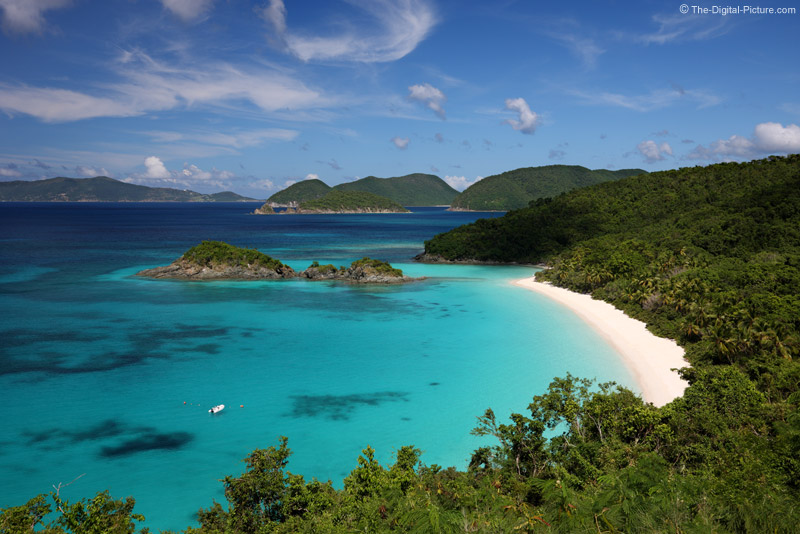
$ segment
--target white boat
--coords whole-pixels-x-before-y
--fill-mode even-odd
[[[209,411],[208,409],[209,413],[215,414],[221,412],[225,407],[224,403],[219,405],[213,406]]]

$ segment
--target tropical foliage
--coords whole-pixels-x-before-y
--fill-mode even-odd
[[[219,241],[203,241],[198,245],[194,246],[183,254],[182,260],[201,266],[222,265],[259,266],[275,270],[286,268],[281,262],[257,250],[238,247]]]
[[[456,196],[459,193],[438,176],[427,174],[417,173],[399,177],[381,178],[371,176],[354,181],[340,184],[333,188],[343,191],[363,191],[386,197],[403,206],[426,206],[449,205]]]
[[[287,205],[292,204],[297,204],[322,197],[330,191],[332,188],[320,180],[316,179],[309,179],[300,181],[274,194],[266,202],[271,203]]]
[[[402,277],[403,273],[401,269],[394,268],[389,263],[380,260],[372,259],[368,257],[364,257],[351,263],[351,269],[356,268],[360,268],[373,270],[379,274],[383,274],[391,276]]]
[[[298,211],[304,212],[408,212],[403,206],[385,197],[362,191],[342,191],[334,189],[322,197],[316,199],[303,202],[298,206]]]
[[[530,202],[540,198],[551,197],[578,188],[639,174],[645,174],[643,169],[627,169],[612,171],[603,169],[591,170],[581,166],[550,165],[546,166],[522,168],[487,177],[473,184],[452,201],[451,208],[476,211],[493,210],[503,211],[522,208]]]

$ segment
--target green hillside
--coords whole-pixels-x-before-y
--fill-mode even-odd
[[[580,166],[551,165],[547,166],[522,168],[487,177],[472,185],[454,199],[450,208],[457,209],[479,211],[499,210],[504,211],[526,207],[530,201],[546,197],[552,197],[573,189],[644,173],[642,169],[628,169],[613,171],[603,169],[591,170]]]
[[[274,194],[266,200],[269,203],[286,206],[291,205],[297,205],[304,202],[322,197],[331,190],[330,186],[317,179],[304,180],[291,185],[285,189]]]
[[[403,206],[426,206],[449,205],[456,196],[458,192],[441,179],[434,175],[417,173],[399,177],[386,178],[368,177],[352,182],[336,185],[334,189],[345,191],[364,191],[388,198]]]
[[[33,201],[37,202],[68,201],[138,202],[153,201],[247,201],[254,200],[228,191],[207,195],[192,191],[167,188],[156,188],[126,183],[107,177],[100,177],[80,179],[62,177],[33,181],[20,181],[0,182],[0,201]]]
[[[323,197],[301,203],[297,209],[298,213],[328,213],[332,212],[339,213],[387,213],[391,212],[400,213],[409,212],[402,206],[387,198],[363,191],[342,191],[334,189]]]

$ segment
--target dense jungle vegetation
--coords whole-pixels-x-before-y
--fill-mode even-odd
[[[404,207],[388,198],[367,192],[359,191],[344,191],[333,189],[322,197],[302,202],[298,207],[298,212],[310,213],[317,212],[393,212],[400,213],[409,212]]]
[[[550,165],[546,166],[520,168],[484,178],[470,186],[452,201],[451,208],[476,211],[489,210],[501,211],[517,209],[527,206],[530,201],[553,196],[578,188],[645,173],[643,169],[624,169],[613,171],[604,169],[592,170],[581,166],[559,165]]]
[[[800,350],[800,155],[741,163],[731,163],[661,172],[605,183],[544,200],[499,219],[482,220],[426,242],[426,253],[447,258],[550,263],[538,278],[607,300],[685,346],[692,367],[682,372],[691,385],[682,397],[661,408],[645,403],[626,388],[570,376],[554,379],[547,391],[535,395],[526,410],[508,416],[487,411],[478,418],[474,434],[492,437],[494,445],[476,449],[465,472],[428,464],[412,444],[398,448],[393,465],[381,466],[368,446],[339,491],[328,482],[308,481],[287,471],[290,454],[287,440],[248,455],[243,473],[224,478],[226,504],[213,502],[198,514],[199,525],[186,533],[329,532],[446,532],[683,533],[796,532],[800,523]],[[106,492],[74,504],[64,503],[56,492],[0,513],[0,532],[30,532],[50,508],[60,510],[46,532],[133,532],[137,529],[132,499],[115,501]]]
[[[346,182],[335,186],[334,189],[345,191],[364,191],[388,198],[403,206],[426,206],[449,205],[456,196],[459,193],[439,177],[431,174],[416,173],[398,177],[382,178],[370,176],[351,182]]]
[[[257,250],[238,247],[219,241],[210,241],[206,240],[188,250],[183,254],[182,259],[200,266],[225,265],[258,266],[274,269],[281,269],[287,267],[279,261]]]

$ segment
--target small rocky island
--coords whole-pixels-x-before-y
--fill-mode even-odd
[[[277,214],[333,214],[386,213],[410,213],[407,209],[388,198],[371,193],[360,191],[347,191],[333,190],[321,197],[302,202],[296,207],[291,207]],[[266,203],[252,213],[259,215],[268,215],[276,213],[270,203]]]
[[[405,276],[401,270],[392,267],[389,263],[365,257],[355,261],[348,267],[341,266],[337,268],[331,264],[321,265],[315,261],[306,270],[299,272],[273,258],[254,249],[241,248],[219,241],[205,241],[190,249],[169,265],[140,271],[137,276],[161,279],[206,280],[268,280],[300,278],[314,281],[321,280],[334,280],[362,284],[388,284],[403,283],[422,279]]]

